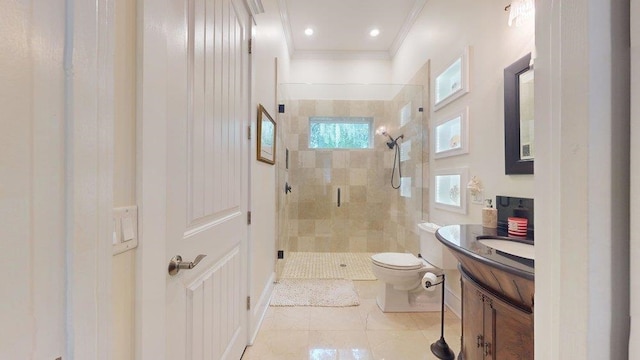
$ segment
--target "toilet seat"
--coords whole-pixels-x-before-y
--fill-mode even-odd
[[[410,253],[390,253],[379,253],[371,256],[372,262],[376,265],[385,268],[395,270],[415,270],[423,268],[425,265],[422,260],[418,258],[414,255]]]

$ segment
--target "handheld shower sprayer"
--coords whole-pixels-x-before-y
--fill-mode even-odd
[[[400,148],[397,143],[399,139],[404,139],[404,135],[402,134],[395,138],[395,139],[387,132],[386,127],[382,126],[376,130],[376,134],[386,136],[391,140],[385,143],[391,150],[395,150],[394,162],[391,177],[391,186],[395,189],[399,189],[401,185],[401,181],[402,177],[401,169]],[[400,178],[400,182],[395,186],[394,182],[396,163],[398,168],[398,177]]]

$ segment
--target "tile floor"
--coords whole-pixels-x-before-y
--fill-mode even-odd
[[[247,348],[242,360],[306,360],[353,359],[406,360],[436,359],[429,350],[429,345],[440,338],[440,316],[439,312],[429,313],[382,313],[374,301],[377,288],[377,281],[354,281],[360,300],[360,306],[339,308],[315,307],[269,307],[261,328],[253,345]],[[459,318],[450,311],[445,311],[445,338],[455,353],[459,353],[461,328]]]
[[[334,252],[330,253],[326,252],[289,252],[281,274],[280,278],[329,279],[375,280],[377,280],[371,269],[371,256],[375,253],[344,253]]]

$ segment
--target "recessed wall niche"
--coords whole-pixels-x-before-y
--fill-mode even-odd
[[[469,92],[469,49],[467,46],[462,54],[457,57],[443,70],[436,74],[434,82],[434,111],[438,110],[460,97]]]
[[[468,168],[454,168],[450,169],[444,169],[436,170],[433,178],[435,191],[434,198],[434,203],[435,207],[440,209],[458,213],[466,214],[466,185],[468,181]]]
[[[464,110],[448,116],[437,122],[433,128],[434,157],[436,159],[468,153],[468,108],[465,108]]]

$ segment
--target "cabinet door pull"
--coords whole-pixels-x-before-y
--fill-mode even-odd
[[[477,348],[479,348],[483,347],[483,337],[482,335],[478,335],[477,338]]]
[[[485,357],[490,355],[491,353],[491,344],[487,342],[487,343],[484,344],[484,355]]]

